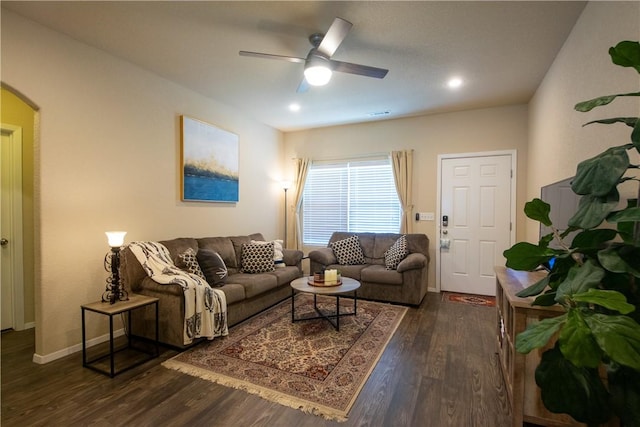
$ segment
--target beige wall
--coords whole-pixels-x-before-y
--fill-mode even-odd
[[[629,142],[630,128],[621,124],[611,125],[592,125],[582,128],[582,124],[595,119],[620,116],[640,116],[640,104],[637,97],[616,100],[613,104],[585,113],[576,112],[573,108],[576,103],[604,95],[638,91],[640,80],[637,73],[633,69],[616,66],[609,60],[608,49],[623,40],[638,40],[640,36],[640,2],[592,2],[587,5],[530,104],[527,199],[540,196],[540,187],[574,175],[578,163],[599,153],[611,145],[621,145]],[[526,240],[538,242],[538,223],[528,219],[526,229]]]
[[[285,166],[290,178],[294,176],[292,157],[319,159],[350,157],[372,153],[385,153],[395,150],[414,149],[414,212],[437,212],[437,157],[441,154],[469,153],[512,149],[517,150],[518,165],[517,176],[518,194],[524,194],[526,175],[527,107],[520,105],[400,119],[285,133]],[[414,222],[414,232],[426,234],[430,240],[430,287],[435,287],[435,263],[438,238],[434,221]],[[517,197],[517,239],[522,239],[521,225],[525,219],[522,213],[524,198]]]
[[[120,60],[3,10],[2,15],[2,81],[29,97],[40,108],[41,118],[39,155],[36,159],[36,221],[40,246],[36,258],[36,360],[45,361],[78,346],[81,340],[80,305],[99,299],[104,290],[107,273],[103,270],[103,258],[108,249],[104,231],[114,229],[128,230],[126,241],[166,239],[181,236],[213,236],[262,232],[266,238],[281,237],[283,196],[279,183],[281,176],[282,133],[248,119],[243,114]],[[179,182],[179,117],[181,113],[222,127],[240,135],[240,200],[237,204],[185,203],[180,201]],[[105,328],[97,329],[98,318],[94,320],[89,329],[90,338],[105,332]]]
[[[29,105],[7,89],[1,88],[0,122],[21,127],[23,143],[22,158],[22,169],[23,201],[22,205],[23,217],[23,281],[24,323],[28,325],[35,323],[35,285],[34,268],[35,264],[34,255],[34,124],[35,111]]]

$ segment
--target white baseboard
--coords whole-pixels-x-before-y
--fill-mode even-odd
[[[29,322],[24,324],[24,329],[27,330],[25,329],[30,329],[35,328],[35,322]]]
[[[82,351],[82,343],[80,343],[46,355],[41,355],[34,353],[33,358],[33,362],[39,364],[45,364],[72,354],[77,352]],[[87,348],[94,346],[101,343],[109,341],[109,333],[89,340],[88,339],[86,344]],[[115,331],[114,332],[114,338],[116,338],[124,335],[125,333],[124,329],[120,329]]]

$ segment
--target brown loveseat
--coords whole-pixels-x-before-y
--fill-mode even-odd
[[[221,256],[228,271],[228,276],[224,285],[219,287],[225,294],[227,302],[228,324],[233,325],[277,303],[291,295],[290,281],[303,276],[301,262],[303,255],[301,251],[283,249],[285,267],[277,268],[270,272],[251,274],[241,272],[241,264],[242,244],[250,244],[251,240],[264,241],[263,236],[258,233],[245,236],[190,238],[179,238],[159,242],[166,246],[174,260],[190,248],[197,253],[199,249],[208,249],[216,252]],[[180,348],[185,348],[183,336],[184,315],[184,295],[181,286],[172,284],[168,285],[158,284],[148,277],[133,253],[128,247],[122,250],[121,275],[126,291],[159,298],[159,339],[161,343]],[[152,321],[154,313],[150,309],[133,311],[132,322],[136,335],[152,337],[154,330]]]
[[[394,269],[387,269],[385,262],[385,252],[403,235],[388,233],[367,233],[333,232],[327,247],[309,252],[311,274],[326,269],[339,269],[342,275],[360,281],[361,286],[358,290],[358,297],[375,300],[413,305],[419,305],[426,294],[428,286],[429,244],[428,236],[421,234],[406,234],[406,249],[408,253],[397,265]],[[332,243],[346,239],[357,235],[364,258],[364,264],[350,265],[339,264],[336,255],[331,247]]]

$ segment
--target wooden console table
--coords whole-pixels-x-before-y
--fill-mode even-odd
[[[546,272],[538,272],[534,273],[517,271],[501,267],[496,267],[497,338],[500,362],[513,413],[513,426],[521,427],[524,421],[546,426],[585,426],[565,414],[555,414],[548,411],[541,402],[540,391],[535,382],[535,370],[539,363],[542,353],[553,345],[535,350],[526,355],[519,353],[515,350],[515,336],[526,329],[527,325],[545,318],[555,317],[565,312],[560,306],[543,307],[530,305],[535,298],[518,298],[516,293],[543,278]]]

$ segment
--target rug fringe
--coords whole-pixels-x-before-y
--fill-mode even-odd
[[[321,416],[326,419],[332,421],[343,422],[347,421],[347,413],[320,405],[315,405],[311,404],[307,401],[257,386],[253,384],[235,379],[187,364],[171,359],[162,362],[162,366],[196,377],[216,383],[221,385],[250,393],[256,395],[272,402],[276,403],[311,414]]]

